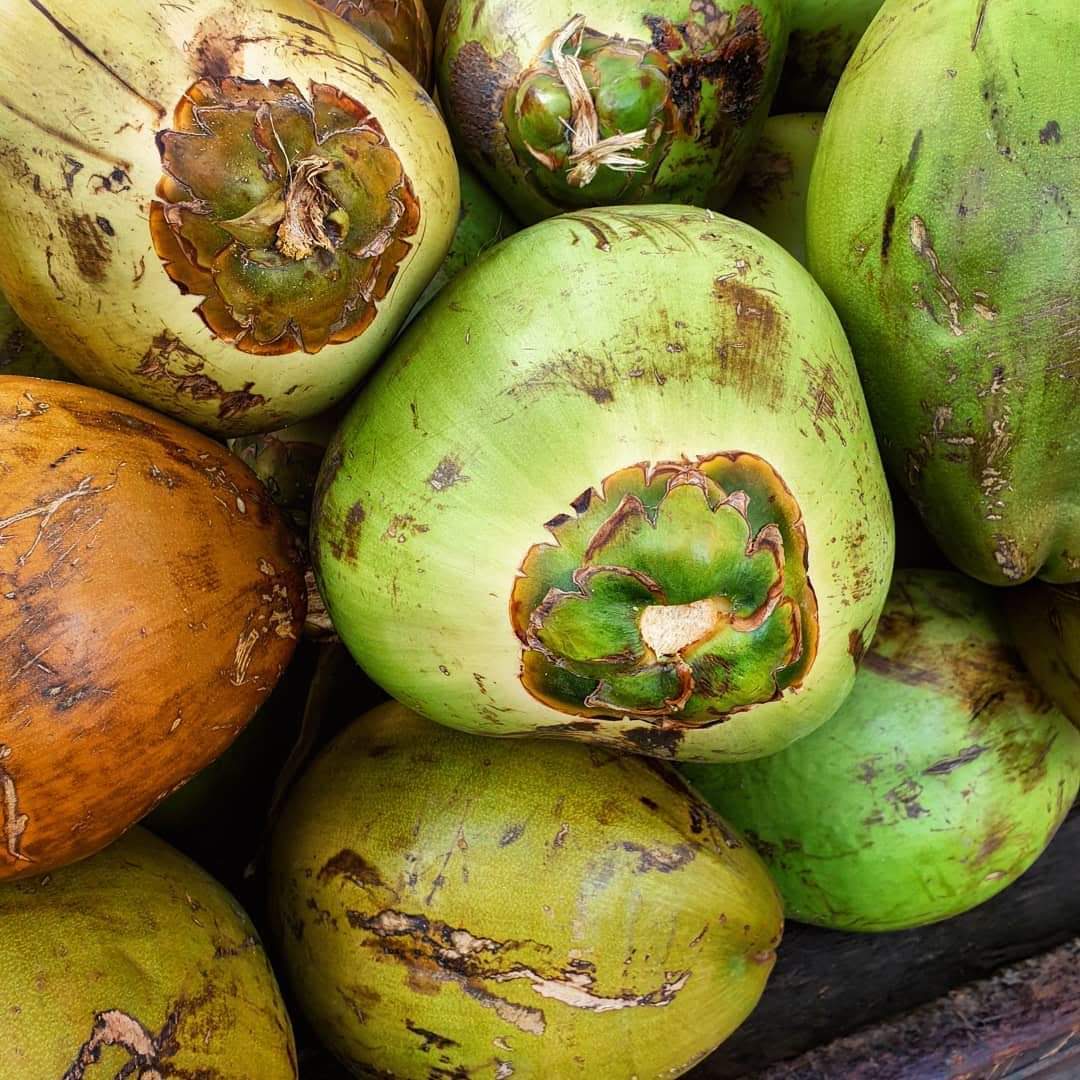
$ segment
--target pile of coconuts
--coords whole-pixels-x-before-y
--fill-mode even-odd
[[[0,1017],[0,1078],[287,1080],[339,1077],[705,1078],[784,960],[784,919],[871,935],[956,917],[1009,887],[1038,859],[1077,800],[1080,772],[1080,233],[1080,96],[1056,71],[1080,68],[1080,9],[1065,0],[657,0],[653,4],[501,0],[196,0],[180,5],[0,1]]]

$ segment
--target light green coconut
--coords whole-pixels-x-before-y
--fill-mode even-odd
[[[1080,728],[1080,588],[1034,582],[1006,593],[1006,607],[1014,639],[1023,661],[1034,679],[1076,725]]]
[[[564,742],[517,744],[478,739],[425,722],[396,703],[386,703],[357,721],[325,750],[294,789],[278,822],[271,861],[272,918],[293,990],[319,1036],[356,1075],[422,1080],[437,1076],[500,1080],[514,1076],[656,1080],[681,1075],[727,1037],[754,1008],[773,965],[783,919],[775,889],[756,854],[663,764]]]
[[[1074,803],[1080,781],[1080,734],[1044,696],[1019,665],[992,592],[952,572],[902,571],[897,575],[870,651],[866,654],[852,694],[828,724],[775,756],[742,765],[685,768],[688,777],[718,811],[743,828],[772,871],[791,919],[854,931],[898,930],[950,918],[984,902],[1014,882],[1039,856]]]
[[[822,113],[795,113],[769,117],[733,198],[724,212],[755,227],[780,244],[801,263],[806,264],[806,202],[812,166],[824,117]]]
[[[989,584],[1014,585],[1036,576],[1059,583],[1080,580],[1080,333],[1080,233],[1073,204],[1080,189],[1080,81],[1060,78],[1061,59],[1080,57],[1080,7],[1072,0],[1026,3],[1021,0],[886,0],[846,70],[824,123],[808,199],[807,241],[810,269],[834,304],[848,333],[887,465],[912,497],[942,549],[960,570]]]
[[[145,830],[136,829],[92,858],[46,875],[0,886],[0,1013],[3,1017],[0,1074],[6,1080],[112,1080],[129,1077],[133,1080],[295,1080],[298,1076],[291,1028],[275,979],[252,924],[230,895],[201,869]]]
[[[564,215],[512,236],[452,282],[415,322],[342,422],[323,463],[313,516],[312,555],[323,596],[341,638],[368,673],[397,699],[435,720],[488,735],[545,734],[582,737],[660,755],[719,761],[771,753],[828,719],[855,679],[849,637],[872,632],[892,568],[893,528],[885,482],[849,352],[835,316],[807,273],[778,246],[747,226],[700,209],[649,206]]]

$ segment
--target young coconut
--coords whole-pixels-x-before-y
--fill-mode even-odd
[[[256,6],[213,0],[171,5],[52,3],[48,8],[15,0],[0,0],[7,41],[33,41],[34,49],[9,47],[0,56],[5,105],[0,110],[0,285],[32,332],[80,377],[221,436],[273,430],[329,408],[354,386],[387,346],[446,253],[457,217],[457,175],[446,129],[431,100],[385,52],[358,31],[305,0],[269,0]]]
[[[0,375],[0,773],[0,879],[45,873],[101,849],[226,748],[263,702],[291,657],[304,616],[304,583],[291,533],[255,476],[219,444],[152,412],[86,386]]]
[[[0,1043],[0,1075],[6,1078],[61,1078],[67,1080],[206,1078],[216,1080],[298,1080],[292,1030],[273,973],[252,924],[233,898],[200,868],[143,829],[137,829],[92,859],[45,876],[0,886],[0,1010],[4,1017],[4,1036]]]
[[[567,0],[539,4],[508,0],[448,0],[435,46],[439,96],[459,150],[523,222],[532,222],[568,209],[624,203],[690,203],[718,208],[729,198],[765,120],[778,78],[787,38],[783,0],[660,0],[647,4],[629,4],[622,0],[592,0],[585,10]]]
[[[886,0],[846,70],[826,119],[812,174],[807,221],[808,265],[834,304],[848,333],[887,464],[914,500],[944,552],[965,573],[991,584],[1012,585],[1036,576],[1060,583],[1080,580],[1080,429],[1077,423],[1080,234],[1066,193],[1080,190],[1080,160],[1069,132],[1080,131],[1080,97],[1063,92],[1055,57],[1080,55],[1080,9],[1073,0],[1049,0],[1042,4]]]
[[[393,701],[377,708],[342,733],[310,767],[286,803],[274,837],[271,861],[272,922],[294,993],[321,1039],[356,1075],[425,1080],[432,1075],[590,1077],[624,1080],[680,1076],[728,1036],[755,1007],[772,968],[783,925],[779,900],[759,858],[667,766],[594,748],[557,742],[524,746],[475,739],[428,723]]]
[[[782,74],[773,105],[776,112],[827,110],[839,80],[862,36],[882,4],[882,0],[790,0],[789,13],[790,34]]]
[[[32,335],[16,314],[2,293],[0,293],[0,375],[27,375],[40,378],[76,381],[70,371]]]
[[[796,113],[769,117],[733,198],[726,208],[726,213],[755,227],[780,244],[801,263],[806,264],[805,228],[806,224],[806,201],[811,171],[824,117],[822,113]]]
[[[427,90],[432,89],[432,67],[433,37],[432,26],[424,0],[312,0],[317,4],[341,17],[374,41],[403,66]]]
[[[507,209],[476,176],[469,168],[459,165],[459,178],[461,198],[459,220],[450,249],[444,262],[430,281],[408,317],[406,325],[437,295],[448,282],[490,248],[516,231],[519,226]]]
[[[778,754],[758,761],[718,767],[688,766],[684,772],[714,807],[744,830],[771,870],[792,919],[855,932],[897,930],[948,919],[984,902],[1014,882],[1041,854],[1074,802],[1080,783],[1080,734],[1042,694],[1019,665],[992,592],[953,572],[901,571],[896,577],[872,646],[864,658],[852,694],[826,725]]]
[[[454,280],[410,327],[339,426],[322,467],[313,516],[312,553],[320,588],[338,632],[363,667],[398,700],[437,721],[493,736],[538,732],[598,740],[658,755],[719,761],[772,753],[829,718],[854,680],[851,635],[870,635],[888,587],[894,534],[886,486],[851,357],[836,317],[807,273],[777,245],[749,227],[700,209],[659,206],[563,215],[512,236]]]
[[[1010,590],[1005,594],[1005,602],[1014,641],[1024,663],[1034,679],[1072,721],[1080,728],[1080,588],[1033,582],[1018,589]]]

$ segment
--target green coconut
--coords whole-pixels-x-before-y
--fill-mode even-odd
[[[691,759],[728,760],[773,752],[829,718],[855,679],[850,635],[871,633],[886,592],[893,553],[893,528],[885,482],[849,351],[835,316],[807,273],[777,245],[746,225],[694,208],[646,207],[563,215],[514,235],[456,278],[410,327],[339,427],[322,467],[313,516],[312,554],[322,594],[341,638],[368,673],[394,697],[434,720],[489,735],[547,734],[607,741],[622,748]]]
[[[826,110],[842,74],[862,36],[882,4],[882,0],[789,0],[790,36],[782,74],[774,103],[774,111]]]
[[[28,329],[17,316],[4,295],[0,292],[0,375],[26,375],[40,378],[70,381],[77,381],[73,375]]]
[[[524,746],[471,737],[428,723],[392,701],[359,719],[328,747],[294,788],[278,822],[271,859],[272,922],[293,991],[316,1032],[356,1075],[425,1080],[432,1076],[660,1078],[680,1076],[730,1034],[754,1008],[771,970],[783,925],[778,896],[758,856],[663,764],[560,741]]]
[[[1032,677],[1074,723],[1080,728],[1080,588],[1033,582],[1006,593],[1006,609],[1017,648]]]
[[[254,927],[232,897],[200,868],[146,831],[137,828],[95,857],[46,875],[0,886],[0,1012],[4,1017],[0,1053],[0,1075],[6,1078],[81,1080],[203,1078],[217,1080],[295,1080],[298,1076],[291,1027],[275,979]]]
[[[1077,288],[1080,240],[1071,203],[1080,187],[1080,84],[1060,77],[1060,58],[1080,56],[1080,10],[1073,0],[978,2],[972,0],[886,1],[846,69],[824,125],[810,185],[807,231],[809,266],[836,308],[850,339],[887,464],[915,501],[940,546],[958,568],[989,584],[1016,585],[1036,575],[1059,584],[1080,579],[1080,428],[1076,421],[1080,395],[1080,292]]]
[[[407,321],[411,321],[449,281],[498,242],[518,230],[518,225],[508,210],[477,177],[469,168],[459,164],[460,208],[458,224],[446,258],[421,295]]]
[[[683,771],[716,809],[744,830],[774,875],[791,919],[852,931],[898,930],[947,919],[978,905],[1010,885],[1038,858],[1071,808],[1080,783],[1080,734],[1043,695],[1018,663],[992,591],[952,572],[902,571],[897,574],[871,649],[866,653],[851,696],[827,725],[776,755],[763,760],[720,767],[689,766]]]
[[[757,228],[782,246],[801,263],[806,264],[806,202],[811,171],[824,117],[822,113],[795,113],[769,117],[733,198],[725,209],[726,213]]]
[[[623,0],[593,0],[584,8],[567,0],[527,3],[516,0],[448,0],[435,42],[438,92],[459,151],[525,223],[570,209],[628,203],[688,203],[718,207],[730,196],[765,119],[776,86],[787,39],[784,0],[658,0],[630,5]]]

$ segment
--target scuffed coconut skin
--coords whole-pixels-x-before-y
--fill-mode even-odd
[[[647,207],[564,215],[514,235],[454,280],[412,325],[340,426],[323,462],[313,515],[312,555],[320,588],[341,637],[367,672],[399,701],[439,722],[489,735],[543,734],[584,738],[661,756],[720,761],[772,753],[827,719],[847,694],[854,678],[850,635],[871,633],[886,592],[894,548],[889,498],[853,365],[837,319],[807,273],[777,245],[740,223],[694,208]],[[538,288],[533,269],[542,264],[551,287]]]
[[[827,725],[773,757],[734,766],[685,768],[688,778],[715,808],[743,829],[771,869],[791,919],[849,931],[901,930],[950,918],[984,902],[1014,882],[1040,855],[1073,805],[1080,782],[1080,734],[1028,678],[1012,648],[993,592],[953,572],[901,571],[896,577],[873,644],[863,659],[853,692]]]
[[[294,539],[257,478],[221,445],[173,421],[88,386],[0,375],[0,740],[0,879],[38,875],[91,854],[110,842],[227,747],[269,695],[293,654],[304,618],[304,584]]]
[[[3,0],[0,13],[7,39],[35,42],[34,49],[9,48],[0,61],[6,104],[0,112],[0,286],[31,331],[85,382],[136,400],[221,437],[272,430],[317,414],[343,398],[380,356],[446,254],[457,218],[457,173],[447,131],[434,105],[409,74],[367,37],[308,0],[273,0],[247,7],[222,0],[166,5],[51,3],[49,7]]]
[[[317,4],[341,17],[374,41],[404,67],[427,91],[432,88],[433,29],[424,0],[312,0]]]
[[[1036,575],[1059,584],[1080,579],[1080,428],[1075,422],[1080,393],[1080,292],[1075,288],[1080,242],[1070,198],[1080,182],[1080,159],[1074,151],[1080,125],[1080,88],[1057,77],[1055,57],[1080,54],[1080,10],[1065,0],[1030,6],[1017,1],[935,0],[917,5],[887,0],[846,70],[824,125],[808,198],[808,262],[847,329],[887,466],[911,495],[943,551],[963,572],[992,585],[1016,585]]]
[[[1080,728],[1080,588],[1033,582],[1020,588],[1006,592],[1005,605],[1014,641],[1024,663],[1033,678],[1075,725]]]
[[[323,752],[296,786],[280,818],[273,844],[270,881],[273,926],[296,996],[321,1038],[354,1073],[423,1080],[433,1075],[599,1077],[622,1080],[680,1076],[728,1036],[754,1008],[773,966],[783,918],[775,888],[757,856],[666,765],[563,742],[517,746],[480,740],[430,724],[391,701],[356,721]]]
[[[756,228],[778,243],[802,264],[806,265],[806,203],[812,166],[824,118],[823,113],[795,113],[769,117],[733,198],[725,210],[727,214]]]
[[[566,2],[539,5],[510,0],[448,0],[436,38],[436,75],[440,98],[459,151],[523,222],[529,223],[570,209],[631,203],[690,203],[719,209],[730,195],[765,120],[778,79],[788,33],[781,0],[661,0],[645,5],[613,0],[595,0],[585,8]]]
[[[222,1080],[296,1080],[298,1073],[291,1026],[274,976],[253,925],[233,897],[199,867],[141,828],[92,859],[46,876],[0,886],[0,1009],[4,1017],[4,1037],[0,1041],[0,1076],[68,1080],[200,1078]]]
[[[67,368],[34,337],[14,312],[4,295],[0,292],[0,375],[21,375],[49,379],[72,381],[74,377]]]
[[[774,112],[824,111],[828,108],[840,78],[864,33],[882,4],[882,0],[790,0],[788,49],[773,106]]]

